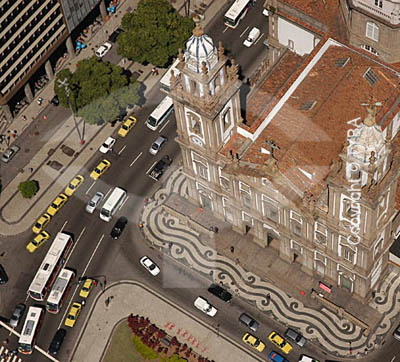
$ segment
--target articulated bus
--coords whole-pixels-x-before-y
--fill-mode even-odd
[[[43,301],[51,287],[60,269],[67,257],[71,249],[73,242],[71,235],[59,232],[56,236],[34,278],[28,290],[28,293],[30,297],[38,301]]]
[[[36,306],[30,306],[21,333],[18,343],[18,351],[24,354],[31,354],[33,351],[34,345],[41,327],[45,312],[44,308]]]
[[[127,192],[123,189],[119,187],[115,187],[111,194],[109,195],[100,211],[100,215],[99,215],[101,219],[107,222],[109,222],[114,214],[121,206],[125,200],[127,195]]]
[[[237,27],[241,19],[243,19],[247,12],[250,4],[252,0],[235,0],[235,1],[232,5],[228,10],[224,16],[224,22],[228,27],[235,28]]]
[[[75,273],[72,271],[64,268],[61,271],[53,286],[47,299],[46,308],[48,312],[53,313],[58,313],[61,309],[71,287],[73,281],[75,277]]]
[[[148,118],[146,122],[147,127],[152,130],[155,131],[160,125],[165,122],[173,110],[173,103],[172,99],[168,96],[166,96],[161,102],[153,111]]]

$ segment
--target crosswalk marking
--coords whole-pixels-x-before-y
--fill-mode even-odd
[[[22,359],[18,357],[18,356],[14,354],[6,348],[3,346],[1,346],[0,349],[0,362],[22,362]],[[7,355],[10,354],[10,356]],[[12,353],[12,357],[11,355]]]

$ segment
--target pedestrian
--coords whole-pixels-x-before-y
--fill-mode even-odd
[[[154,74],[157,76],[159,73],[157,68],[154,68]]]
[[[231,253],[234,253],[234,246],[231,246],[230,249]]]
[[[24,114],[22,117],[24,121],[27,121],[27,118]]]
[[[33,169],[34,170],[31,166],[29,169],[30,173],[33,173]]]

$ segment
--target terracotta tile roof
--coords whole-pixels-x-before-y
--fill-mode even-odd
[[[346,139],[347,130],[354,127],[346,122],[366,115],[365,107],[361,104],[369,101],[370,95],[383,104],[377,115],[377,124],[390,110],[392,114],[396,99],[400,94],[398,89],[399,77],[396,72],[384,65],[346,46],[331,42],[327,49],[305,77],[297,80],[298,84],[293,92],[280,109],[276,108],[277,112],[270,122],[241,157],[242,161],[262,165],[270,156],[261,149],[268,149],[264,142],[271,139],[280,148],[274,152],[279,171],[292,183],[300,194],[307,190],[317,197],[325,186],[324,181],[329,172],[332,161],[337,158]],[[264,83],[271,85],[271,94],[267,93],[268,86],[262,86],[251,96],[249,110],[247,116],[253,136],[260,124],[259,109],[266,100],[275,106],[293,82],[287,71],[293,71],[298,79],[300,72],[317,56],[315,52],[301,66],[300,71],[291,63],[294,59],[290,57],[285,58],[289,68],[278,67]],[[241,136],[232,139],[224,150],[235,143],[236,150],[240,148],[245,139]],[[364,76],[369,69],[379,80],[372,86]],[[311,110],[300,110],[305,102],[315,102]],[[347,65],[338,68],[336,62],[347,59]],[[279,88],[279,80],[288,83],[286,87]],[[285,74],[276,74],[278,70]],[[276,96],[276,89],[281,89]],[[266,112],[261,112],[264,118]],[[250,119],[250,114],[255,120]]]

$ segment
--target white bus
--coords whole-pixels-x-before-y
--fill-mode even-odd
[[[61,309],[71,287],[73,281],[75,277],[75,273],[72,271],[64,268],[61,271],[53,286],[47,299],[46,308],[48,312],[53,313],[58,313]]]
[[[166,121],[169,116],[173,110],[173,103],[172,99],[168,96],[166,96],[161,102],[153,111],[148,118],[146,124],[148,128],[154,131],[165,121]]]
[[[224,22],[227,26],[232,28],[236,28],[239,23],[241,19],[243,19],[247,12],[249,7],[252,0],[235,0],[235,1],[232,5],[228,10],[224,16]]]
[[[112,217],[126,199],[127,193],[125,190],[119,187],[115,187],[111,194],[109,196],[106,200],[101,210],[100,211],[100,218],[105,221],[108,222],[110,221]]]
[[[71,249],[73,242],[72,237],[68,234],[59,232],[56,236],[49,249],[28,289],[28,293],[30,297],[38,301],[43,301],[51,287],[60,269],[67,257]]]
[[[34,345],[41,327],[42,322],[45,314],[44,308],[35,306],[30,306],[28,311],[18,342],[18,351],[24,354],[31,354],[33,351]]]

